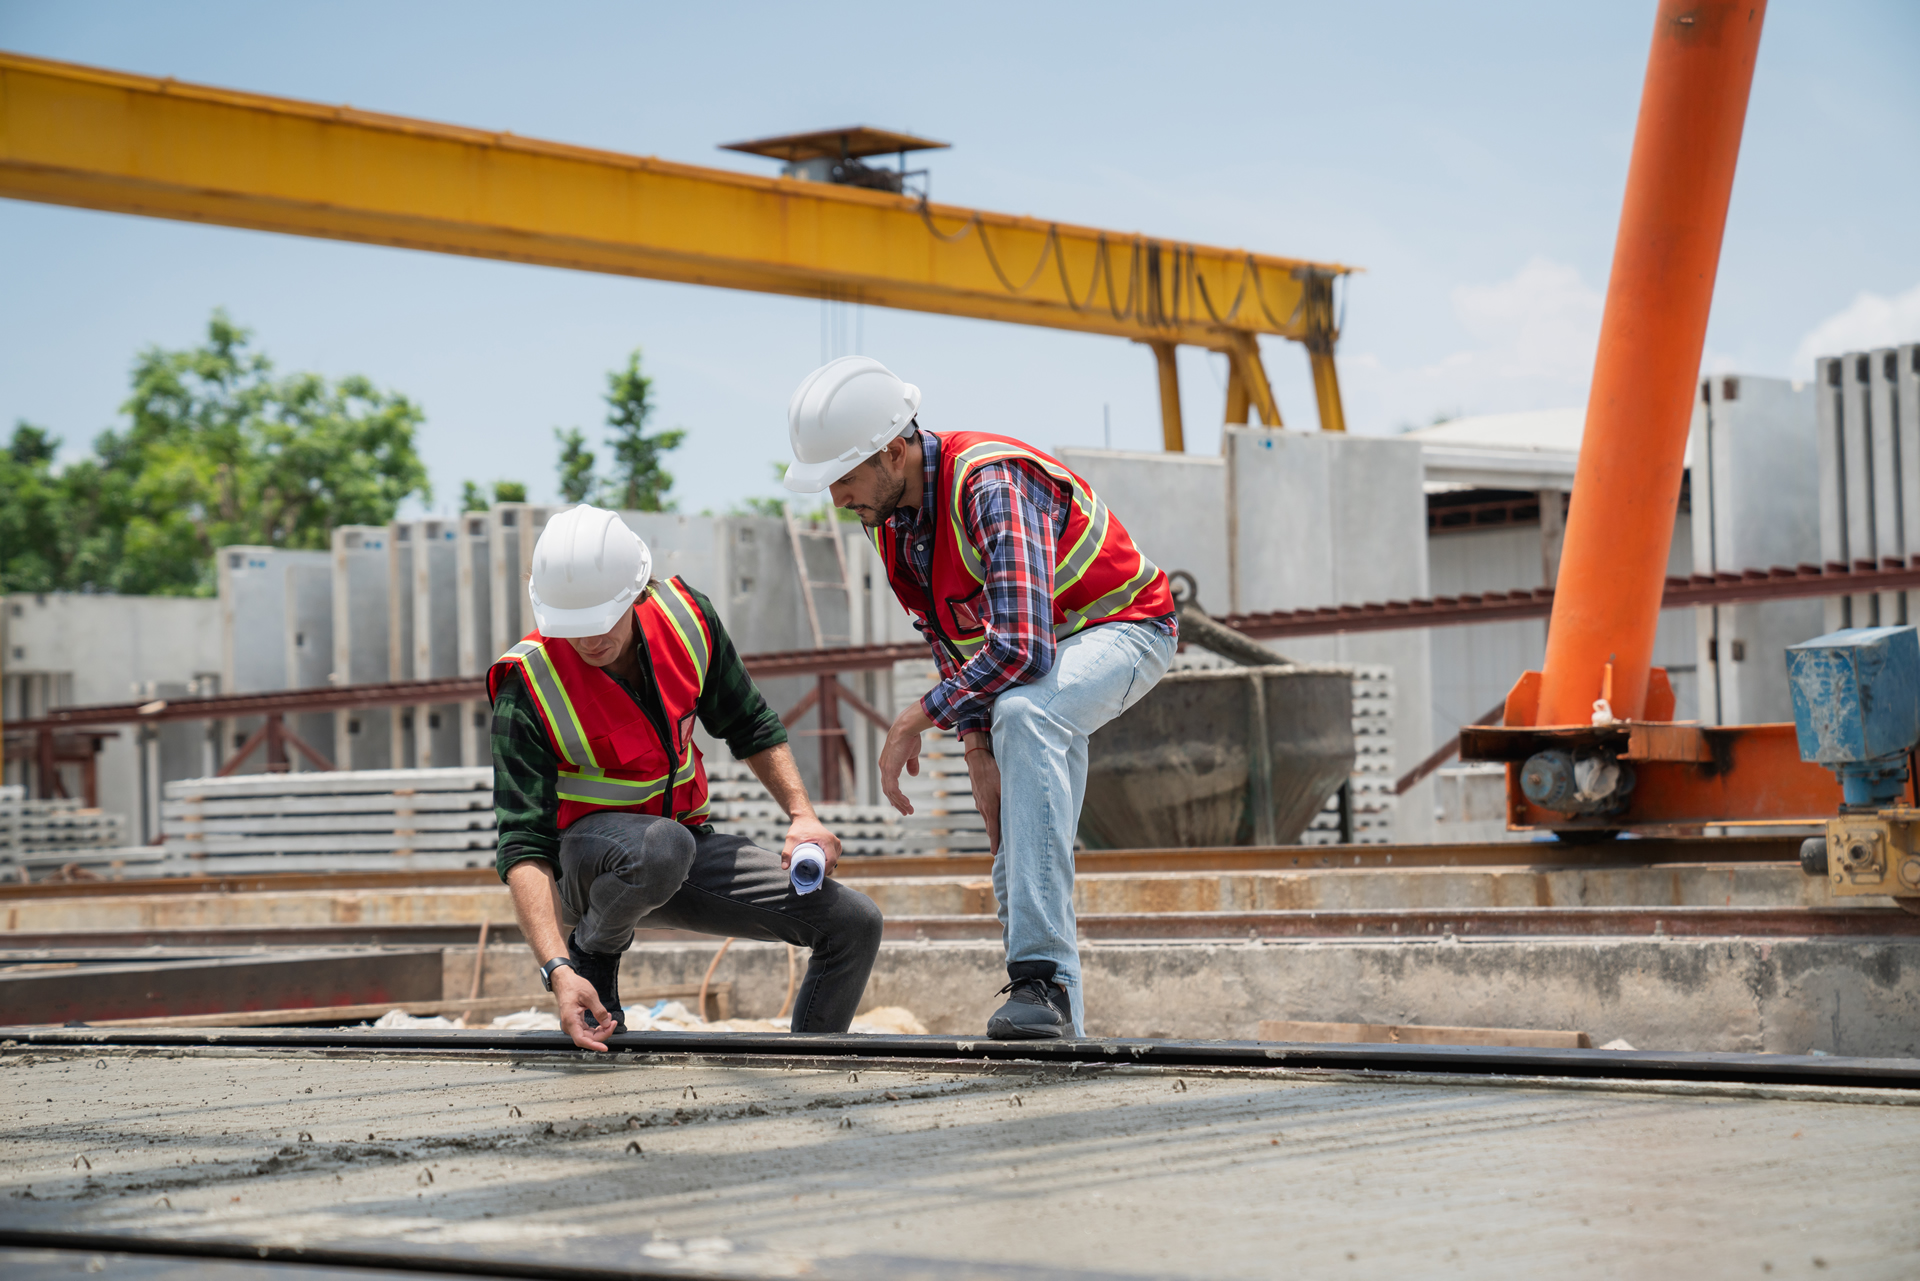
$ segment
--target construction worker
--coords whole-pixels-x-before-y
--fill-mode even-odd
[[[829,488],[834,504],[858,515],[872,537],[895,594],[931,646],[942,679],[892,723],[877,762],[882,791],[901,813],[913,811],[898,782],[902,768],[917,775],[921,733],[937,725],[962,739],[972,790],[994,854],[993,881],[1006,948],[1009,998],[988,1020],[989,1037],[1029,1039],[1084,1035],[1084,1010],[1072,895],[1074,841],[1085,790],[1089,734],[1136,702],[1165,674],[1176,648],[1175,606],[1166,575],[1149,562],[1084,480],[1035,447],[1001,435],[919,429],[920,392],[868,357],[831,361],[802,382],[788,405],[793,463],[784,480],[789,489],[806,494]]]
[[[549,520],[534,550],[529,592],[536,628],[489,670],[499,873],[511,890],[517,918],[574,1044],[603,1052],[607,1035],[626,1030],[617,973],[637,925],[774,941],[813,949],[792,1009],[794,1031],[845,1032],[862,996],[880,940],[881,915],[871,900],[829,878],[810,894],[797,893],[786,870],[796,847],[810,841],[823,848],[828,873],[839,859],[840,842],[815,816],[779,720],[754,686],[709,600],[679,579],[653,580],[649,549],[613,512],[582,504]],[[696,719],[751,769],[792,820],[779,854],[710,827],[706,772],[691,730]]]

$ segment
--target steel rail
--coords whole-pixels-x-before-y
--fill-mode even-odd
[[[682,1263],[656,1263],[637,1253],[615,1266],[556,1260],[523,1260],[487,1253],[484,1247],[439,1245],[428,1247],[384,1243],[378,1247],[291,1245],[138,1235],[123,1231],[92,1231],[0,1226],[0,1248],[75,1251],[71,1272],[84,1275],[98,1256],[117,1254],[180,1260],[182,1264],[230,1260],[252,1265],[244,1275],[254,1279],[263,1265],[296,1281],[303,1269],[350,1269],[381,1273],[516,1278],[528,1281],[679,1281],[695,1274],[705,1281],[762,1281],[763,1272],[702,1269],[692,1275]],[[226,1270],[214,1269],[208,1281],[225,1281]],[[956,1272],[955,1281],[979,1274]]]
[[[1395,1044],[1322,1044],[1126,1039],[1013,1041],[935,1036],[771,1033],[625,1033],[608,1038],[608,1055],[576,1049],[562,1033],[487,1029],[209,1029],[0,1027],[0,1053],[66,1049],[325,1051],[355,1053],[381,1051],[486,1053],[621,1064],[716,1060],[760,1066],[799,1067],[828,1063],[843,1067],[854,1061],[1022,1070],[1133,1067],[1155,1069],[1298,1070],[1436,1075],[1730,1082],[1771,1085],[1863,1086],[1920,1091],[1920,1060],[1702,1052],[1621,1051]]]
[[[1427,627],[1467,625],[1548,617],[1553,608],[1554,589],[1542,588],[1230,615],[1219,621],[1256,638],[1267,639]],[[1920,588],[1920,557],[1788,566],[1666,578],[1660,609],[1665,609],[1904,590]]]
[[[1920,917],[1895,907],[1583,906],[1364,909],[1290,909],[1206,912],[1085,913],[1077,917],[1078,935],[1086,943],[1284,940],[1392,941],[1454,939],[1729,939],[1920,938]],[[478,922],[426,922],[150,927],[117,930],[16,930],[0,932],[0,952],[58,951],[69,956],[83,950],[146,947],[193,948],[471,946]],[[883,939],[890,942],[1000,942],[1003,931],[995,914],[891,915],[883,921]],[[635,943],[712,944],[714,937],[683,930],[642,927],[635,932]],[[523,941],[518,925],[509,920],[490,921],[490,940],[504,945]]]
[[[1229,847],[1081,851],[1074,858],[1077,876],[1447,868],[1555,869],[1708,864],[1792,863],[1798,859],[1800,836],[1729,836],[1725,837],[1669,837],[1582,844],[1547,841],[1420,845]],[[0,883],[0,902],[52,898],[408,889],[498,885],[497,871],[487,867],[329,872],[220,873],[127,880]],[[993,859],[987,854],[844,856],[837,865],[836,880],[989,876]]]
[[[478,701],[487,697],[484,677],[465,677],[117,704],[83,705],[52,709],[41,717],[7,723],[4,730],[11,735],[94,726],[166,721],[222,719],[361,708]],[[1554,597],[1551,588],[1229,615],[1218,621],[1259,639],[1489,623],[1550,616]],[[1805,565],[1668,579],[1662,609],[1920,589],[1920,556],[1819,566]],[[930,656],[924,644],[911,643],[770,652],[743,658],[750,674],[759,679],[878,670]]]

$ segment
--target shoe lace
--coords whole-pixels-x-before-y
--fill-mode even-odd
[[[1048,980],[1032,976],[1014,979],[1000,989],[996,995],[1005,995],[1026,989],[1031,989],[1045,1001],[1051,1005],[1052,991],[1055,985]]]

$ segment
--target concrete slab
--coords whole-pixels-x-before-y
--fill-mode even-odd
[[[455,1256],[557,1270],[666,1268],[720,1276],[1274,1276],[1518,1276],[1912,1274],[1920,1256],[1904,1215],[1920,1182],[1920,1110],[1885,1095],[1771,1088],[1433,1083],[1118,1068],[1090,1077],[1043,1069],[985,1074],[866,1064],[851,1072],[654,1061],[625,1066],[549,1057],[250,1051],[13,1051],[0,1056],[7,1119],[0,1123],[0,1228],[87,1230],[176,1239]]]

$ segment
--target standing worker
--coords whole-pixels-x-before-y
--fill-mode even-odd
[[[561,1024],[577,1046],[604,1051],[606,1036],[625,1030],[617,971],[638,924],[787,943],[812,949],[811,963],[793,1001],[794,1031],[844,1033],[856,1011],[880,943],[881,915],[871,900],[829,878],[805,896],[795,891],[786,870],[797,845],[818,843],[830,873],[840,854],[840,842],[815,816],[787,743],[787,733],[756,688],[707,598],[678,579],[653,580],[649,548],[613,512],[582,504],[549,520],[534,549],[530,593],[536,629],[494,663],[489,672],[499,873],[511,890],[516,916],[558,1004]],[[778,855],[709,826],[707,774],[691,733],[695,718],[752,770],[792,820]]]
[[[917,775],[920,734],[935,726],[955,731],[963,741],[972,790],[994,854],[993,881],[1007,951],[1010,998],[987,1021],[990,1038],[1033,1039],[1084,1035],[1084,1009],[1073,905],[1073,846],[1085,792],[1089,735],[1144,696],[1165,673],[1176,650],[1175,606],[1166,576],[1143,556],[1120,523],[1080,477],[1032,446],[994,433],[922,431],[916,422],[921,393],[871,358],[853,356],[825,364],[802,382],[789,403],[789,430],[795,462],[784,477],[788,489],[807,494],[830,488],[834,504],[857,514],[873,538],[896,596],[931,645],[942,680],[893,722],[878,760],[882,790],[901,813],[913,811],[898,782],[902,768]]]

